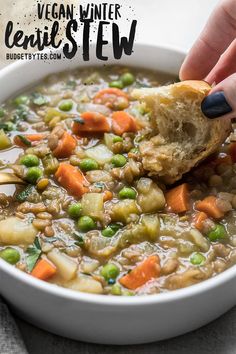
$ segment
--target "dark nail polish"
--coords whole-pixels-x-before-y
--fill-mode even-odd
[[[232,112],[232,109],[225,97],[224,91],[220,91],[209,95],[202,101],[201,108],[204,115],[209,118],[216,118],[226,114]]]

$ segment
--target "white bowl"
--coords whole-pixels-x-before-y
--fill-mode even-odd
[[[171,292],[154,295],[134,297],[121,297],[97,295],[77,292],[59,287],[36,279],[16,269],[0,259],[0,290],[1,294],[22,318],[42,328],[60,335],[79,340],[97,343],[110,344],[135,344],[156,341],[179,335],[195,329],[213,320],[225,312],[236,304],[236,266],[231,268],[213,278],[187,288]],[[0,103],[11,95],[42,78],[48,74],[80,66],[103,65],[108,63],[96,61],[93,49],[90,61],[85,63],[78,56],[72,60],[66,60],[56,61],[50,64],[39,61],[19,62],[11,65],[0,72]],[[129,57],[123,57],[118,64],[122,64],[143,67],[162,71],[177,74],[185,54],[177,50],[144,45],[136,43],[134,53]],[[114,60],[109,60],[108,64],[118,63]]]

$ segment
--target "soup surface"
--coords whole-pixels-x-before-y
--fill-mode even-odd
[[[143,168],[139,147],[140,142],[151,137],[150,115],[145,106],[131,99],[131,90],[136,87],[152,87],[171,82],[173,78],[153,72],[122,67],[107,67],[84,69],[50,76],[36,87],[9,100],[0,106],[0,159],[2,171],[12,171],[23,180],[26,184],[0,187],[0,257],[11,264],[39,279],[78,291],[121,296],[159,293],[189,286],[214,276],[236,263],[236,150],[235,135],[231,135],[220,151],[195,169],[176,185],[167,187],[157,178],[151,178]]]

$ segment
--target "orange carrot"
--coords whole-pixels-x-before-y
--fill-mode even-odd
[[[126,112],[122,111],[117,111],[112,114],[112,127],[115,134],[120,135],[121,135],[126,132],[136,132],[137,130],[137,125],[133,117]]]
[[[103,193],[103,201],[105,202],[112,199],[113,197],[113,193],[111,191],[107,190],[106,189]]]
[[[87,187],[88,183],[84,176],[79,169],[69,164],[65,163],[61,163],[55,174],[55,176],[58,182],[70,193],[75,196],[80,198],[84,193],[88,192],[88,188]]]
[[[31,273],[31,275],[37,278],[42,280],[46,280],[56,274],[56,267],[50,263],[46,260],[44,259],[39,260],[34,268]]]
[[[200,231],[202,231],[203,226],[203,222],[208,218],[207,214],[204,212],[197,212],[193,219],[195,228],[199,230]]]
[[[125,287],[129,289],[134,290],[143,285],[150,280],[159,276],[160,274],[160,261],[158,256],[154,255],[150,256],[132,270],[127,274],[118,280]]]
[[[25,137],[32,142],[39,141],[43,140],[45,136],[44,134],[36,133],[34,134],[26,134]]]
[[[85,112],[81,114],[81,123],[79,122],[74,121],[72,128],[73,133],[75,134],[79,134],[80,132],[93,133],[101,133],[110,132],[110,126],[108,121],[106,117],[99,113],[93,112]]]
[[[230,144],[229,147],[229,153],[234,164],[236,161],[236,142],[234,142]]]
[[[189,208],[189,198],[188,185],[184,183],[170,190],[165,194],[167,206],[169,207],[172,212],[177,213],[181,213],[187,211]]]
[[[31,142],[28,140],[22,135],[16,135],[13,140],[14,140],[14,144],[20,147],[24,147],[23,148],[27,146],[31,146]]]
[[[202,200],[195,203],[195,207],[196,209],[205,213],[210,217],[217,219],[223,218],[224,214],[217,206],[216,201],[216,197],[214,196],[208,196]]]
[[[123,91],[117,88],[107,88],[98,92],[95,96],[93,100],[94,104],[100,104],[105,105],[111,109],[119,109],[120,105],[122,105],[123,110],[129,106],[129,99],[127,94]]]
[[[57,146],[54,150],[53,153],[55,157],[59,158],[63,158],[70,157],[74,150],[76,146],[76,141],[69,133],[65,132],[64,133]]]
[[[95,103],[99,103],[97,102],[95,102],[95,101],[100,99],[104,97],[106,95],[115,95],[115,96],[128,98],[127,94],[123,91],[117,88],[105,88],[107,89],[103,89],[98,92],[95,96],[93,100],[94,100]]]
[[[17,135],[14,137],[14,141],[15,145],[22,147],[25,147],[30,145],[30,143],[35,142],[37,142],[43,140],[45,136],[44,134],[28,134],[24,135]]]

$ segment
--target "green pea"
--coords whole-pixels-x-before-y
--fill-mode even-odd
[[[126,187],[125,187],[119,191],[118,195],[120,199],[135,199],[136,197],[136,191],[134,189]]]
[[[126,157],[120,154],[116,154],[118,155],[114,155],[111,160],[111,163],[116,167],[122,167],[127,163],[127,159],[125,158]]]
[[[26,175],[26,179],[29,183],[34,184],[35,184],[40,177],[42,177],[43,174],[41,169],[38,167],[30,167],[27,172]]]
[[[118,267],[115,264],[111,263],[107,263],[107,264],[103,266],[101,270],[101,274],[107,282],[108,281],[111,279],[116,279],[120,272]]]
[[[119,229],[120,229],[120,225],[116,224],[111,224],[103,230],[101,231],[103,232],[101,232],[104,237],[110,237],[114,236]]]
[[[95,170],[99,169],[99,166],[97,162],[93,159],[89,158],[85,158],[80,161],[79,166],[82,169],[80,170],[87,171]]]
[[[119,142],[123,142],[123,138],[119,136],[114,136],[112,142],[114,143]]]
[[[59,106],[59,109],[62,111],[69,111],[71,110],[73,106],[73,102],[71,101],[62,101]]]
[[[116,295],[117,296],[122,295],[122,291],[120,285],[116,284],[114,284],[111,289],[111,293],[112,295]]]
[[[224,226],[220,224],[217,224],[214,229],[209,232],[208,235],[207,235],[210,240],[210,241],[214,242],[215,241],[221,240],[226,238],[227,234],[226,230]]]
[[[80,231],[85,232],[92,230],[96,228],[96,225],[92,218],[88,216],[83,216],[79,218],[77,225]]]
[[[134,75],[128,72],[126,73],[125,73],[120,77],[121,83],[122,81],[123,86],[128,86],[132,85],[135,81],[135,79]]]
[[[79,217],[81,215],[82,207],[81,203],[73,203],[75,204],[71,204],[68,209],[68,213],[70,217],[75,219]]]
[[[17,263],[20,259],[20,253],[16,249],[9,247],[6,248],[0,251],[0,258],[4,259],[7,262],[13,265]]]
[[[14,104],[18,106],[21,105],[27,105],[29,102],[29,97],[25,95],[23,95],[16,97],[14,100]]]
[[[114,236],[121,227],[121,225],[117,224],[112,224],[108,225],[103,231],[102,229],[102,236],[106,237],[110,237]]]
[[[113,81],[109,83],[109,87],[121,89],[123,89],[124,85],[123,85],[122,81],[118,80],[117,81]]]
[[[37,156],[32,154],[30,154],[23,156],[20,160],[20,164],[25,165],[27,167],[31,167],[38,166],[40,162],[38,157]]]
[[[103,232],[101,232],[104,237],[110,237],[114,236],[116,232],[113,230],[112,229],[112,228],[108,226],[108,227],[103,230],[101,231]]]
[[[204,263],[205,263],[206,259],[204,255],[198,252],[195,252],[190,258],[190,262],[194,265],[200,265]]]

